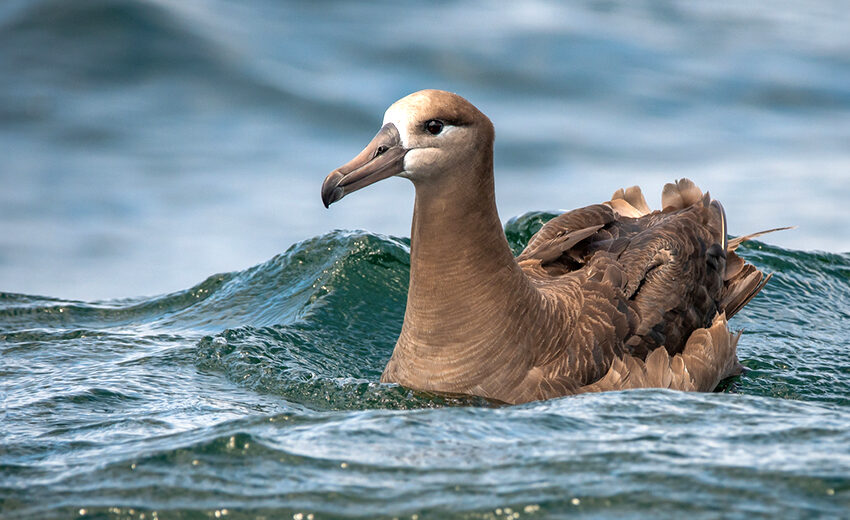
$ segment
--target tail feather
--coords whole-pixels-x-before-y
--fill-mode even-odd
[[[736,356],[736,349],[741,333],[728,331],[727,315],[719,314],[714,319],[711,326],[705,329],[697,329],[689,338],[682,356],[692,378],[697,391],[712,391],[723,378],[741,374],[741,367]]]
[[[779,231],[794,229],[797,227],[795,226],[790,226],[786,227],[783,227],[766,230],[754,233],[739,237],[729,240],[728,244],[727,251],[734,251],[743,243],[758,237],[771,233]]]
[[[727,251],[726,271],[724,277],[724,283],[736,277],[744,268],[748,264],[739,256],[734,251]]]
[[[651,210],[646,201],[639,186],[633,186],[626,189],[624,193],[624,199],[631,205],[644,215],[651,213]]]
[[[639,218],[652,212],[651,211],[638,185],[625,189],[619,189],[612,195],[611,200],[605,203],[613,209],[621,216],[633,218]]]
[[[698,202],[703,196],[702,192],[690,179],[684,178],[673,183],[669,183],[664,186],[662,193],[662,205],[663,211],[684,209]]]
[[[746,264],[740,275],[731,280],[726,284],[719,307],[724,311],[729,318],[735,315],[755,297],[764,287],[771,278],[773,273],[764,276],[763,273],[750,264]]]
[[[726,249],[727,253],[726,272],[724,276],[724,288],[719,307],[726,313],[727,317],[731,318],[752,300],[765,286],[772,276],[772,273],[765,276],[761,271],[751,264],[747,263],[734,252],[743,243],[757,237],[770,233],[795,228],[791,226],[772,229],[750,234],[729,240]]]

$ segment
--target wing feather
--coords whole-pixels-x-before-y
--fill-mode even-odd
[[[738,361],[734,354],[737,337],[727,332],[726,319],[739,311],[762,289],[769,278],[736,255],[733,250],[745,239],[727,240],[725,212],[720,204],[686,178],[664,186],[662,194],[663,211],[651,211],[638,187],[615,191],[611,201],[567,212],[548,222],[535,234],[517,260],[535,282],[554,295],[563,284],[578,285],[582,303],[575,313],[567,340],[548,346],[536,364],[544,379],[567,378],[571,384],[586,384],[585,391],[656,386],[665,388],[711,390],[723,376],[733,373]]]

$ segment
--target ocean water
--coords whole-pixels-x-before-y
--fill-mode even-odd
[[[850,506],[850,228],[850,17],[841,1],[697,3],[683,1],[485,2],[296,2],[201,0],[4,0],[0,10],[0,518],[294,518],[849,518]],[[490,116],[496,126],[497,199],[510,242],[517,251],[555,210],[603,201],[618,187],[640,184],[656,206],[663,183],[687,175],[724,203],[734,235],[785,225],[799,227],[741,247],[742,255],[775,278],[731,324],[744,330],[738,354],[748,371],[711,395],[649,390],[570,397],[512,407],[418,393],[377,382],[401,327],[407,286],[412,186],[396,178],[371,186],[325,211],[318,196],[325,173],[348,160],[373,136],[389,103],[420,88],[446,88],[464,95]]]

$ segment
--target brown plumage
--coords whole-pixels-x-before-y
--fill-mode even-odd
[[[686,178],[664,186],[661,211],[651,211],[638,187],[618,190],[609,201],[564,213],[543,226],[517,258],[512,257],[496,210],[493,183],[493,128],[490,120],[464,99],[446,92],[429,90],[412,94],[388,108],[382,130],[362,153],[327,177],[321,193],[326,206],[361,187],[394,174],[412,179],[417,190],[411,236],[411,280],[402,332],[381,380],[420,390],[481,396],[510,404],[585,392],[655,387],[692,391],[711,391],[724,378],[741,373],[735,350],[740,333],[730,333],[726,322],[759,292],[769,278],[733,252],[741,241],[726,241],[726,216],[721,205]]]

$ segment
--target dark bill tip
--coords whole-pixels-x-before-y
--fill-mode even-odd
[[[334,171],[327,177],[323,183],[321,191],[322,200],[325,207],[328,208],[333,203],[341,199],[345,194],[344,187],[338,186],[344,176],[338,171]]]

